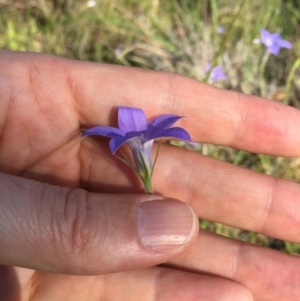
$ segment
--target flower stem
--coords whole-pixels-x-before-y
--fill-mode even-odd
[[[300,58],[297,58],[294,62],[288,74],[285,90],[284,103],[285,104],[287,105],[288,104],[291,90],[292,81],[294,77],[294,74],[296,70],[300,65]]]
[[[122,152],[123,158],[120,157],[116,155],[115,156],[120,160],[130,167],[138,174],[144,185],[145,189],[148,194],[153,194],[152,179],[152,172],[151,174],[147,171],[148,172],[144,174],[146,175],[141,174],[136,168],[130,161],[125,154],[125,153]],[[142,157],[142,161],[144,162],[144,166],[145,164],[144,160]]]
[[[259,76],[260,74],[259,84],[260,82],[260,96],[262,97],[266,97],[266,88],[264,75],[266,64],[270,56],[271,55],[267,52],[266,52],[262,59],[262,61],[260,65]]]
[[[203,81],[206,83],[208,83],[211,73],[213,68],[217,66],[217,62],[219,58],[225,50],[226,46],[231,38],[235,23],[239,18],[240,16],[245,3],[241,3],[236,14],[235,14],[233,19],[230,24],[229,28],[226,30],[226,34],[225,34],[217,51],[212,60],[211,67],[209,71],[206,75]]]
[[[153,191],[152,182],[151,178],[142,178],[143,183],[146,191],[148,194],[153,194]]]

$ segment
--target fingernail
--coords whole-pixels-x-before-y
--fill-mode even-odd
[[[156,199],[158,200],[147,201],[140,204],[138,211],[138,223],[141,239],[144,245],[152,250],[161,252],[173,250],[184,246],[192,237],[195,233],[196,227],[198,227],[198,219],[191,207],[175,199]]]

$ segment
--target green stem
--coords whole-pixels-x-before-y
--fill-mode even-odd
[[[155,166],[158,156],[158,155],[160,148],[161,144],[161,140],[160,138],[159,143],[156,153],[155,159],[151,170],[150,175],[152,177]]]
[[[127,156],[126,156],[124,152],[122,152],[124,159],[116,155],[114,156],[116,157],[131,168],[136,172],[142,181],[144,185],[145,189],[148,194],[153,194],[153,192],[151,176],[148,172],[146,175],[147,176],[142,176],[138,170],[136,168],[130,161]],[[143,160],[144,164],[146,163]]]
[[[266,93],[265,80],[264,76],[266,64],[269,58],[270,54],[271,53],[266,52],[262,59],[262,61],[260,65],[260,71],[259,69],[260,79],[260,93],[262,97],[266,97]]]
[[[287,79],[286,88],[285,86],[285,91],[284,104],[286,104],[287,106],[289,99],[291,90],[291,86],[294,75],[294,74],[296,70],[300,65],[300,58],[297,58],[294,62],[289,72]]]
[[[148,194],[153,194],[152,181],[152,171],[147,169],[149,168],[148,167],[144,159],[144,158],[140,152],[140,159],[143,165],[143,170],[139,172],[138,173],[144,185],[145,189]]]
[[[209,71],[206,75],[203,81],[206,83],[207,83],[210,77],[212,70],[217,64],[219,58],[222,54],[224,51],[229,40],[231,39],[234,26],[236,21],[238,20],[241,13],[243,7],[245,3],[241,3],[236,14],[235,15],[228,29],[225,34],[217,51],[212,61],[210,70]]]
[[[152,182],[151,178],[144,178],[146,179],[141,178],[143,182],[145,189],[148,194],[153,194],[153,191]]]

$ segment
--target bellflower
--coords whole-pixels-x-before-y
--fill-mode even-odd
[[[122,51],[120,47],[116,47],[118,48],[115,48],[114,53],[117,58],[119,58],[121,55]]]
[[[261,29],[261,37],[260,41],[266,46],[267,50],[267,52],[274,54],[276,57],[279,53],[281,48],[285,48],[290,49],[292,48],[292,44],[291,43],[287,41],[282,39],[280,34],[278,33],[271,33],[264,29]]]
[[[217,33],[222,34],[224,33],[224,27],[222,26],[218,26],[217,29]]]
[[[217,80],[223,80],[227,79],[227,77],[224,72],[223,74],[222,68],[221,66],[217,66],[212,69],[212,71],[211,68],[211,64],[210,63],[206,63],[205,68],[205,72],[206,74],[210,71],[211,69],[211,73],[210,72],[209,81],[211,81],[213,83]]]
[[[97,126],[87,130],[83,133],[82,137],[93,135],[103,136],[111,138],[109,143],[109,147],[112,153],[115,153],[123,144],[128,143],[132,151],[135,167],[126,156],[124,161],[135,170],[141,178],[148,193],[152,193],[152,185],[151,180],[155,161],[152,165],[151,151],[154,139],[168,137],[187,141],[191,140],[190,136],[187,131],[179,127],[171,127],[174,123],[182,117],[180,116],[169,114],[160,115],[148,122],[147,121],[145,114],[141,109],[126,107],[118,107],[118,128],[106,126]]]

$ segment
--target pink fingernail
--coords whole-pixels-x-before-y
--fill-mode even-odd
[[[186,244],[194,235],[197,227],[199,226],[198,219],[191,207],[175,199],[159,199],[157,200],[147,201],[140,204],[138,211],[138,223],[141,239],[144,245],[155,251],[164,252],[180,248]]]

